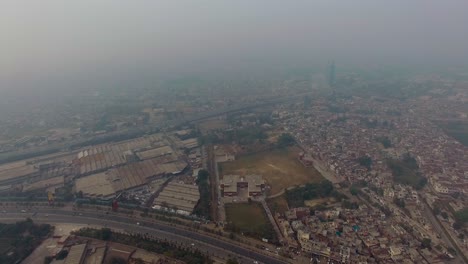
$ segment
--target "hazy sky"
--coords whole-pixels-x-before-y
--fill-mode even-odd
[[[325,0],[321,1],[267,0],[224,1],[140,0],[65,0],[0,0],[0,92],[10,90],[20,91],[53,87],[76,88],[83,86],[99,86],[101,81],[111,85],[126,79],[133,79],[158,73],[173,73],[221,69],[225,71],[254,68],[300,66],[311,64],[324,64],[333,59],[342,64],[431,64],[460,65],[468,60],[468,1],[464,0],[362,0]]]

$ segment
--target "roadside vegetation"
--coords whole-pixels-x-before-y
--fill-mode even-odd
[[[200,199],[194,210],[194,214],[207,219],[210,219],[210,208],[211,192],[209,182],[209,175],[208,171],[204,170],[199,170],[196,182],[198,186],[200,194]]]
[[[83,228],[73,233],[74,235],[109,241],[110,241],[136,247],[172,258],[191,264],[197,264],[214,263],[211,259],[203,254],[198,250],[194,248],[188,249],[183,248],[164,241],[156,241],[147,236],[138,234],[130,235],[114,232],[109,229],[104,228],[100,229],[87,228]]]
[[[4,224],[0,223],[0,263],[7,264],[20,263],[25,258],[32,253],[35,248],[40,245],[45,238],[48,237],[53,230],[53,227],[47,224],[35,224],[29,217],[27,220],[14,223],[15,224]]]

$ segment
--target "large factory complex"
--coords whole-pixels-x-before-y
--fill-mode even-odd
[[[190,214],[199,200],[199,192],[191,172],[201,166],[201,152],[196,138],[178,138],[177,133],[167,134],[160,133],[129,140],[92,146],[72,152],[64,152],[6,164],[0,165],[0,194],[28,192],[45,193],[49,192],[56,193],[68,188],[74,194],[78,193],[84,197],[108,200],[112,199],[123,192],[137,192],[141,190],[151,190],[158,194],[153,197],[153,208],[159,208],[164,207],[174,209],[183,214]],[[191,176],[193,180],[179,181],[170,176],[183,174]],[[163,180],[165,184],[152,184]],[[187,152],[191,158],[187,158]]]

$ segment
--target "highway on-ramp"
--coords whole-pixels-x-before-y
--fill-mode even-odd
[[[142,219],[134,219],[116,214],[105,214],[97,212],[79,212],[51,209],[40,209],[31,211],[28,213],[23,213],[16,209],[11,209],[0,213],[0,222],[9,222],[23,220],[28,216],[37,222],[54,224],[61,223],[107,227],[116,230],[121,230],[130,233],[136,233],[143,234],[164,240],[188,246],[192,246],[209,255],[221,258],[225,258],[230,256],[235,257],[242,263],[252,263],[256,261],[263,263],[281,264],[288,263],[282,260],[253,251],[233,243],[193,231],[183,229],[163,223],[146,221]]]

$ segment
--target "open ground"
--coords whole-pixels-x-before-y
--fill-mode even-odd
[[[257,238],[262,238],[273,239],[275,235],[274,231],[262,206],[260,203],[253,202],[251,203],[236,203],[226,204],[226,214],[228,225],[228,229],[237,233],[242,233],[245,235]]]
[[[307,168],[302,165],[298,159],[299,148],[295,147],[290,147],[285,149],[279,149],[251,154],[245,155],[237,158],[235,161],[220,163],[220,175],[239,174],[237,175],[259,174],[267,181],[267,184],[271,186],[270,194],[274,195],[279,193],[288,187],[321,181],[323,178],[321,174],[313,167]]]

